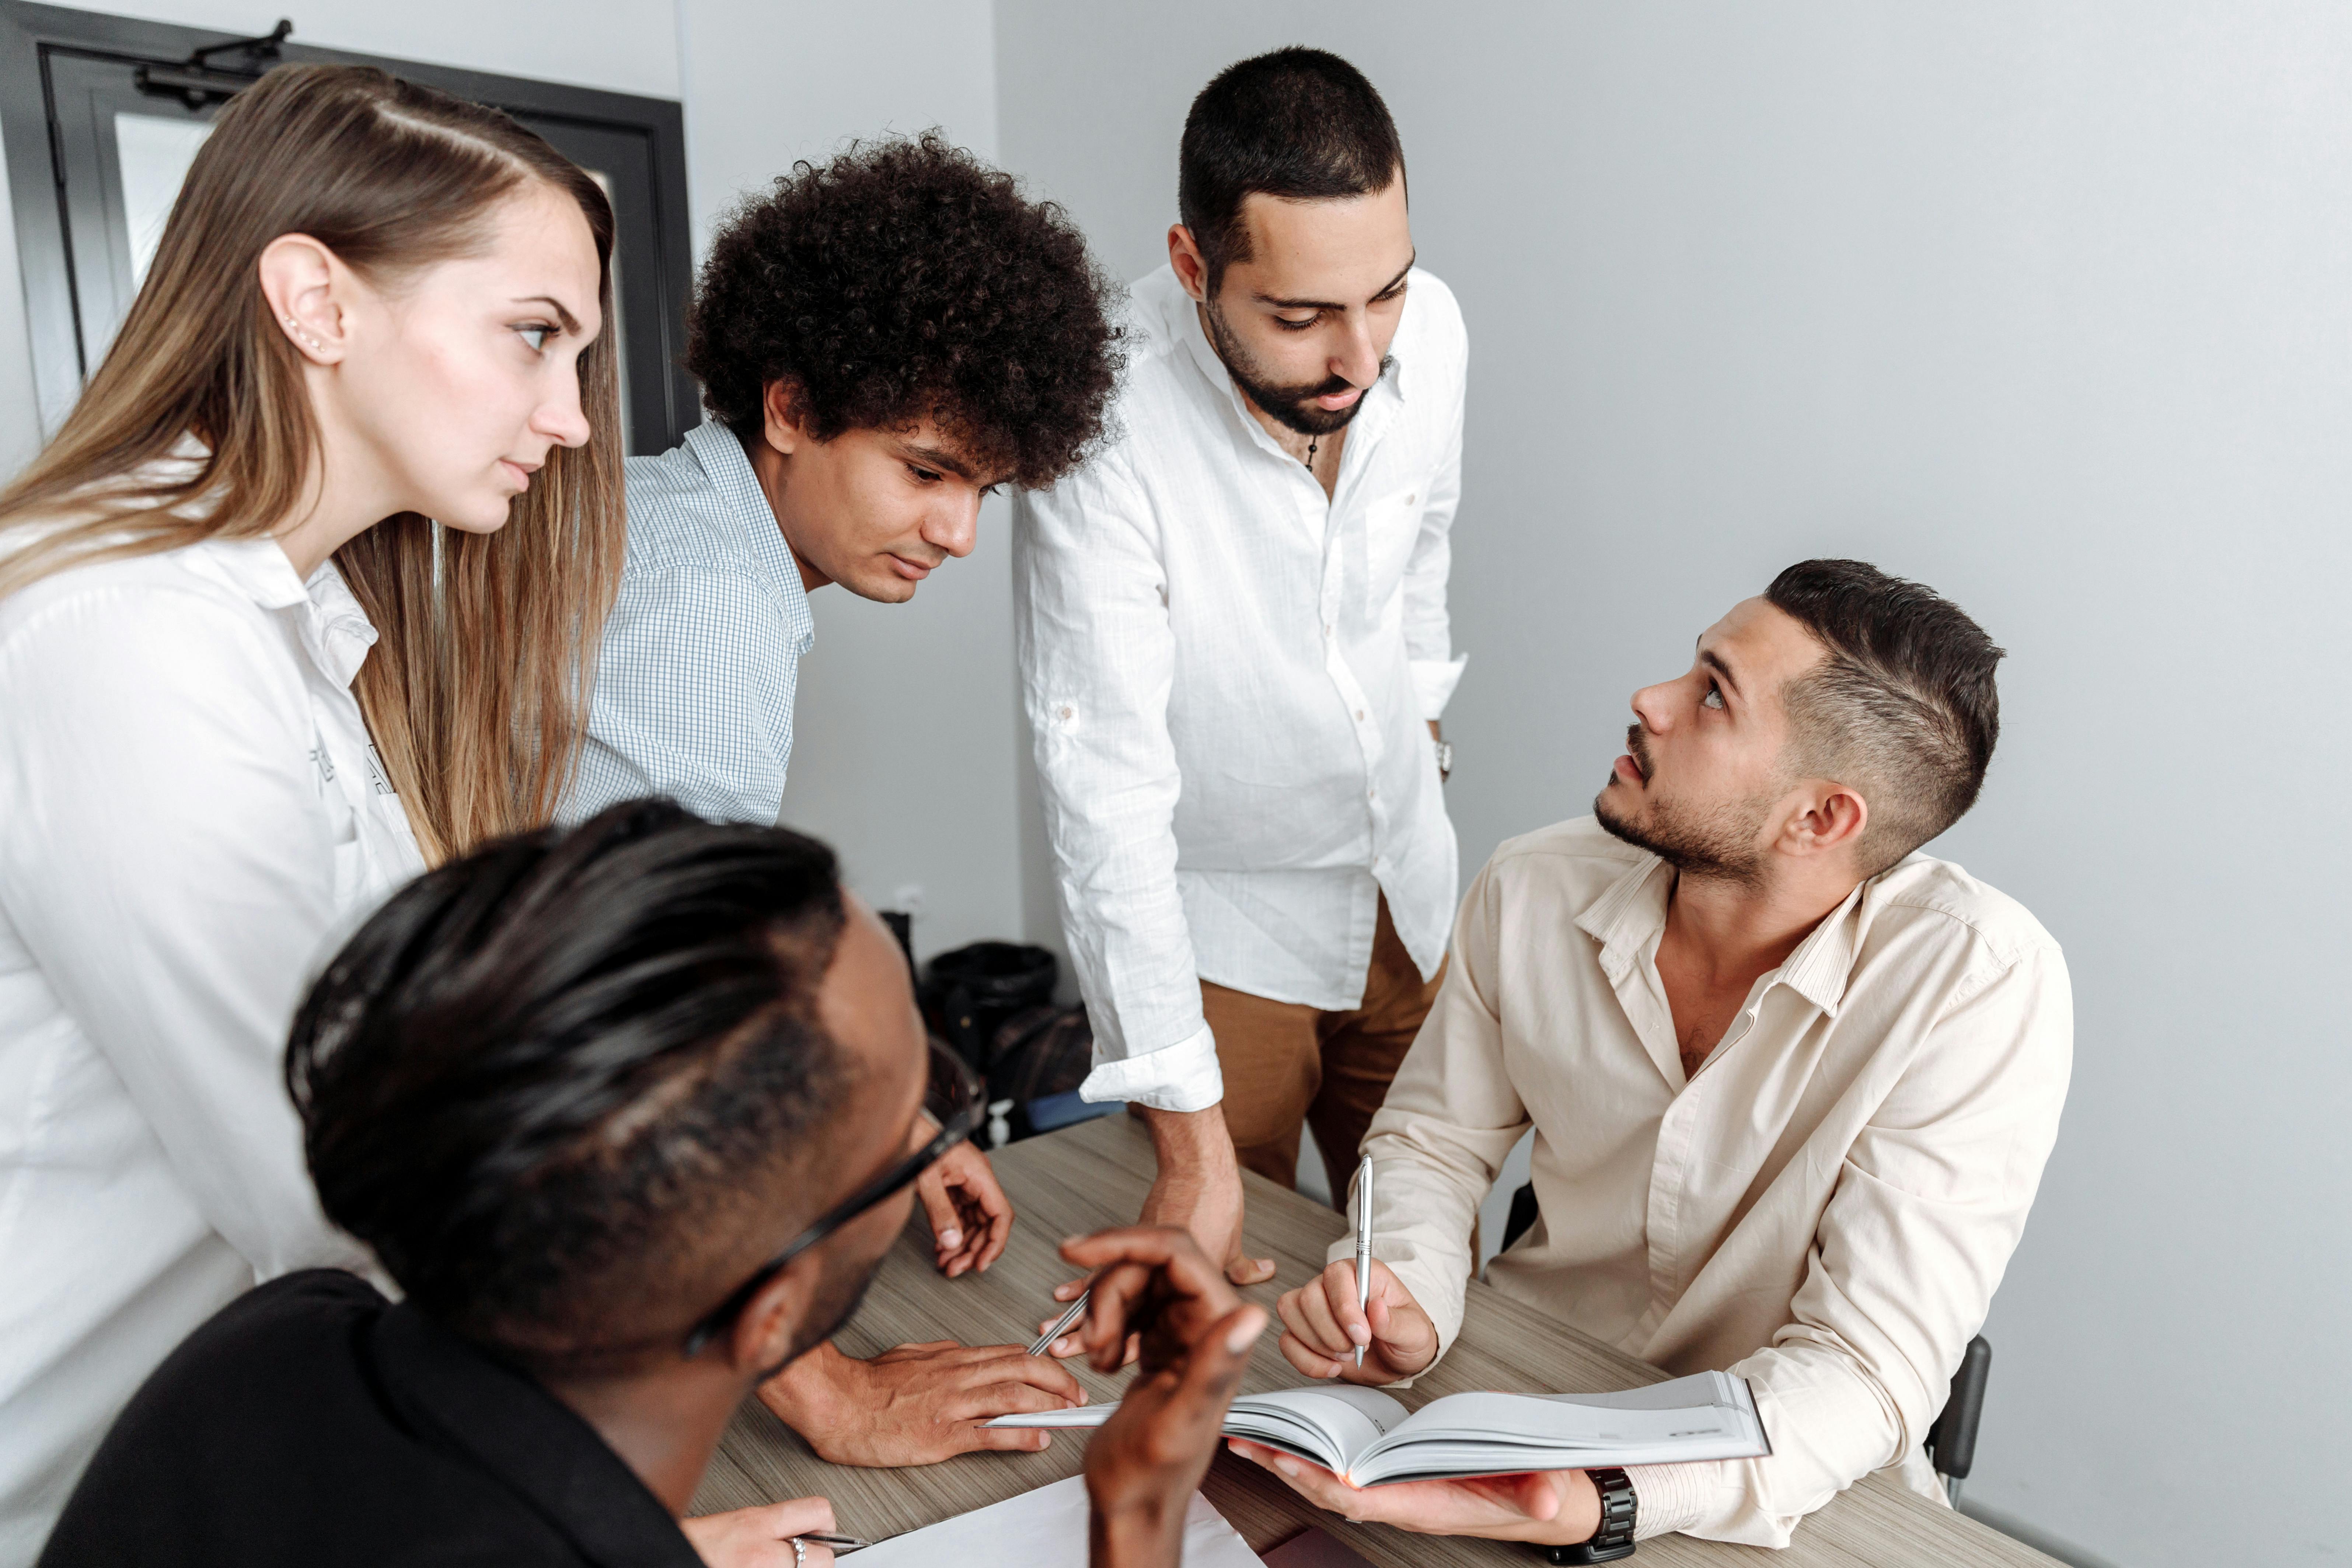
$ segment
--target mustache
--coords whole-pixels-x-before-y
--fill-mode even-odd
[[[1654,770],[1652,762],[1648,754],[1641,724],[1637,722],[1629,726],[1627,731],[1627,752],[1636,763],[1645,785],[1651,780]]]

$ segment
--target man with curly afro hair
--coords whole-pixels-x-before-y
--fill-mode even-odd
[[[562,816],[576,823],[621,800],[663,795],[715,821],[777,822],[791,754],[797,665],[814,639],[807,594],[834,582],[867,599],[904,603],[934,569],[973,550],[981,500],[1001,485],[1049,486],[1097,443],[1120,366],[1108,283],[1060,209],[1024,199],[1011,178],[933,134],[857,145],[823,166],[803,163],[732,211],[710,246],[690,314],[687,365],[702,381],[709,420],[666,455],[628,459],[626,563],[598,665],[586,749]],[[1084,1398],[1074,1378],[1023,1347],[908,1346],[866,1363],[826,1346],[802,1357],[761,1392],[772,1408],[834,1461],[906,1466],[971,1449],[1042,1447],[1044,1434],[983,1426],[996,1415],[1057,1407]],[[1002,1250],[1013,1214],[982,1154],[962,1144],[919,1184],[944,1273],[987,1267]]]
[[[573,821],[623,798],[666,794],[709,818],[772,824],[778,818],[790,756],[797,664],[814,638],[806,593],[835,582],[863,598],[901,604],[932,571],[974,548],[981,500],[1001,485],[1048,486],[1097,442],[1120,366],[1109,283],[1059,207],[1024,199],[1013,179],[933,133],[856,145],[823,166],[804,163],[732,210],[711,243],[690,312],[687,365],[701,382],[709,421],[667,455],[627,461],[628,543],[624,580],[603,647],[585,756],[564,812]]]

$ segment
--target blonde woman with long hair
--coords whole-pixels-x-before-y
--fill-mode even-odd
[[[64,428],[0,498],[0,1564],[29,1560],[113,1413],[185,1332],[259,1277],[357,1257],[318,1212],[279,1066],[293,1005],[333,934],[426,864],[550,816],[572,766],[624,535],[610,297],[611,210],[593,181],[508,117],[362,68],[285,67],[230,103],[194,164],[133,308]]]

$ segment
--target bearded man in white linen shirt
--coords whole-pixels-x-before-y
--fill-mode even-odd
[[[1686,674],[1634,694],[1635,725],[1591,816],[1506,842],[1473,884],[1455,931],[1456,965],[1368,1139],[1378,1197],[1370,1312],[1358,1310],[1352,1261],[1283,1299],[1284,1353],[1303,1373],[1370,1384],[1407,1380],[1433,1365],[1459,1331],[1475,1212],[1513,1145],[1531,1126],[1538,1223],[1488,1270],[1495,1288],[1677,1374],[1715,1368],[1748,1378],[1774,1452],[1766,1458],[1350,1489],[1329,1473],[1252,1447],[1246,1452],[1325,1507],[1417,1530],[1571,1545],[1593,1541],[1602,1490],[1634,1507],[1633,1535],[1676,1531],[1759,1545],[1786,1546],[1799,1520],[1879,1468],[1941,1502],[1921,1446],[2017,1243],[2056,1131],[2072,1062],[2072,997],[2060,948],[2025,910],[1952,864],[1916,852],[1975,802],[1998,734],[1997,647],[1948,601],[1858,562],[1817,560],[1793,566],[1704,634]]]
[[[1269,1278],[1272,1263],[1242,1257],[1242,1165],[1290,1185],[1306,1122],[1343,1188],[1360,1139],[1435,995],[1457,879],[1455,840],[1443,804],[1436,722],[1462,668],[1451,651],[1444,594],[1458,483],[1466,346],[1460,313],[1445,286],[1415,268],[1401,145],[1380,95],[1351,65],[1323,51],[1292,47],[1229,67],[1195,99],[1184,131],[1170,267],[1135,284],[1117,440],[1070,477],[1020,497],[1015,534],[1018,643],[1068,947],[1097,1037],[1087,1098],[1129,1100],[1150,1121],[1160,1162],[1143,1220],[1188,1227],[1239,1283]]]

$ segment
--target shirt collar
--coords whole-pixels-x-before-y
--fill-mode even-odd
[[[303,647],[316,665],[338,684],[348,687],[380,636],[331,560],[322,563],[305,583],[274,536],[217,539],[190,547],[188,559],[199,571],[269,611],[298,610],[297,626]]]
[[[721,422],[707,421],[688,433],[685,443],[715,492],[749,537],[754,560],[785,605],[790,621],[798,628],[798,653],[805,656],[814,641],[814,622],[799,566],[740,437]]]
[[[1656,856],[1645,853],[1577,917],[1577,927],[1602,944],[1599,961],[1613,984],[1654,945],[1663,931],[1675,873]],[[1874,882],[1861,883],[1810,931],[1769,980],[1788,986],[1832,1018],[1840,1010],[1858,947],[1858,931],[1865,891]]]
[[[594,1563],[634,1568],[699,1568],[700,1560],[667,1510],[583,1419],[527,1376],[501,1363],[404,1302],[387,1310],[370,1331],[369,1349],[383,1395],[404,1418],[469,1457],[534,1508]]]

